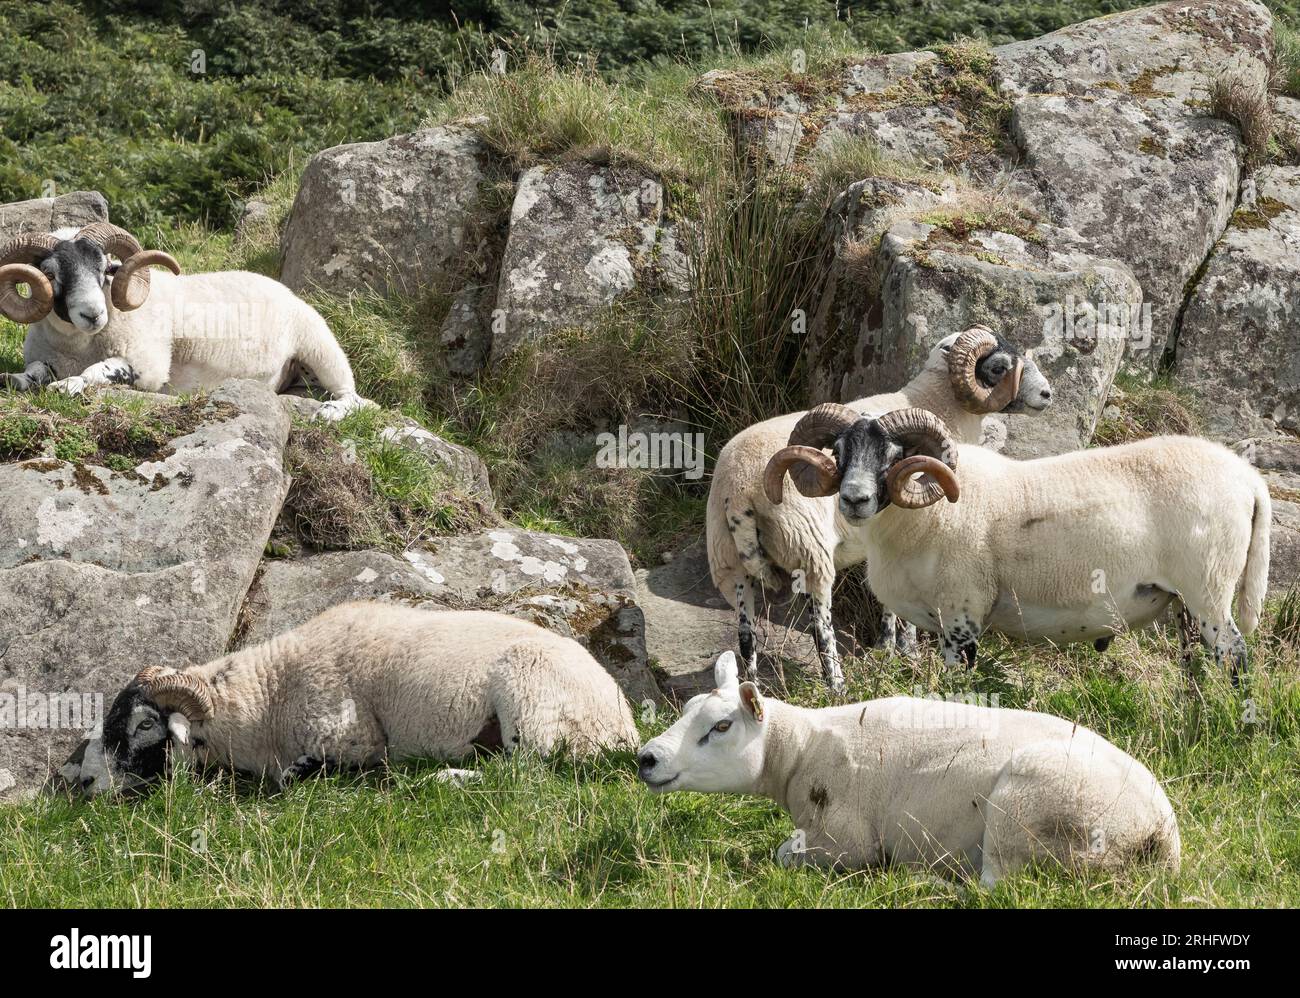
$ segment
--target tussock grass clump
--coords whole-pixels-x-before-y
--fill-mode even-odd
[[[1274,125],[1272,99],[1267,87],[1255,84],[1241,77],[1218,77],[1211,83],[1210,94],[1211,110],[1214,115],[1237,126],[1247,153],[1248,162],[1255,166],[1267,161]]]
[[[312,548],[324,550],[383,549],[397,552],[428,537],[470,531],[498,522],[498,518],[478,500],[458,488],[446,474],[415,452],[382,438],[382,431],[394,421],[386,414],[363,410],[351,414],[336,427],[296,421],[286,447],[285,468],[294,479],[280,515],[279,532]]]
[[[1093,443],[1098,446],[1110,446],[1158,435],[1180,434],[1198,435],[1202,427],[1195,398],[1184,389],[1175,387],[1165,378],[1148,383],[1123,374],[1116,378],[1107,401],[1106,411],[1116,410],[1109,415],[1104,414],[1093,435]]]

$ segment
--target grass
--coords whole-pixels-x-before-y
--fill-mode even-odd
[[[653,798],[637,784],[631,753],[618,753],[584,764],[497,755],[477,760],[485,780],[462,791],[437,783],[433,764],[397,765],[386,771],[311,779],[280,793],[242,776],[179,774],[143,799],[72,802],[58,795],[0,807],[0,903],[12,906],[631,906],[1021,907],[1290,906],[1300,897],[1300,653],[1290,609],[1274,606],[1254,646],[1253,723],[1243,722],[1248,706],[1211,667],[1190,691],[1176,664],[1175,639],[1161,632],[1121,635],[1104,657],[1082,644],[1054,652],[990,640],[977,679],[945,675],[933,650],[915,665],[878,659],[849,665],[853,699],[908,692],[997,694],[1001,705],[1057,712],[1092,727],[1144,761],[1160,777],[1178,814],[1184,847],[1182,872],[1177,876],[1144,868],[1076,880],[1049,868],[1015,875],[991,892],[902,870],[839,873],[780,869],[771,856],[792,828],[790,820],[768,801],[735,795],[675,794]],[[830,702],[818,683],[792,672],[790,699],[808,706]],[[671,722],[671,710],[656,718],[641,717],[648,738]]]
[[[1166,376],[1150,382],[1121,371],[1112,386],[1103,415],[1096,428],[1092,442],[1094,446],[1111,446],[1158,435],[1171,434],[1198,435],[1201,428],[1198,399],[1185,388],[1174,386]]]

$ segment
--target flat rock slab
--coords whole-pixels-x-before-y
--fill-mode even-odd
[[[51,232],[64,227],[81,227],[97,222],[108,222],[109,214],[107,200],[98,191],[79,191],[56,197],[43,198],[0,205],[0,243],[22,232]]]
[[[712,583],[703,542],[697,542],[674,554],[670,562],[636,573],[637,598],[645,613],[647,650],[664,694],[677,703],[713,688],[713,664],[720,653],[737,647],[737,616]],[[821,675],[815,646],[798,609],[788,603],[763,607],[756,632],[760,657],[760,674],[766,683],[774,679],[773,664],[779,661],[784,669],[800,668],[812,674]]]
[[[167,457],[139,465],[131,475],[65,462],[38,460],[0,466],[0,614],[7,624],[0,638],[0,781],[19,794],[43,782],[51,760],[57,766],[130,678],[146,665],[185,666],[223,654],[289,484],[281,464],[290,421],[271,390],[254,382],[225,382],[211,396],[211,418],[171,443]],[[14,709],[22,697],[28,724],[5,719],[4,708]]]
[[[1208,435],[1230,444],[1247,437],[1279,432],[1300,433],[1300,167],[1265,167],[1247,182],[1250,190],[1213,251],[1185,310],[1177,346],[1175,375],[1179,383],[1193,390],[1201,407]]]
[[[379,551],[323,552],[296,559],[265,559],[250,588],[240,615],[236,638],[237,648],[256,644],[293,628],[336,605],[355,600],[371,600],[417,604],[441,591],[410,562]]]
[[[408,550],[404,556],[435,589],[429,600],[454,608],[495,610],[520,616],[581,641],[614,677],[633,705],[662,696],[646,660],[644,613],[636,600],[636,586],[626,552],[615,541],[569,538],[504,526],[477,533],[437,539],[433,546]]]
[[[317,153],[308,163],[282,238],[282,281],[297,292],[312,287],[340,293],[367,288],[383,291],[393,289],[410,294],[453,268],[465,246],[466,232],[478,203],[480,183],[484,180],[486,146],[468,125],[446,125],[374,142],[341,145]]]

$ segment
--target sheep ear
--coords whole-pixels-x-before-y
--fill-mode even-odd
[[[763,701],[757,686],[752,682],[747,681],[739,685],[739,692],[742,705],[753,717],[756,722],[763,722],[765,715]]]
[[[180,744],[187,746],[190,742],[190,719],[183,713],[178,711],[170,714],[167,723],[168,730],[175,741]]]
[[[738,669],[734,652],[729,650],[722,653],[715,663],[715,685],[717,689],[722,690],[735,687],[738,683]]]

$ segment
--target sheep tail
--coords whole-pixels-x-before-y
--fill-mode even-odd
[[[309,309],[311,313],[294,358],[316,384],[336,397],[355,395],[355,382],[353,372],[347,357],[325,320],[313,310]]]
[[[1271,502],[1266,483],[1257,477],[1251,534],[1241,589],[1240,630],[1243,635],[1249,635],[1257,628],[1263,608],[1268,584],[1270,553],[1270,537],[1272,516]]]

